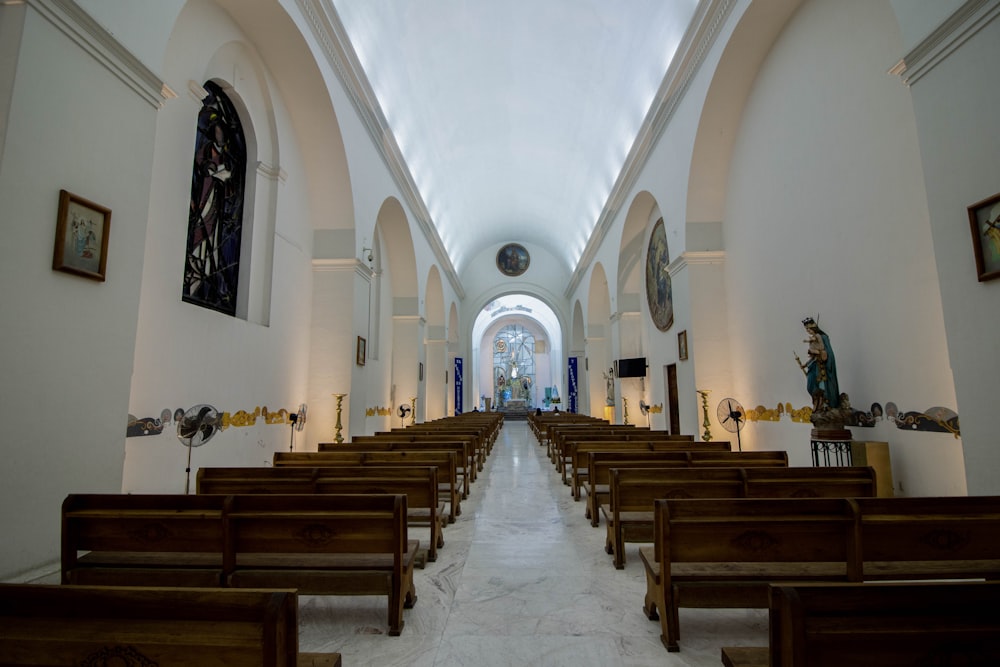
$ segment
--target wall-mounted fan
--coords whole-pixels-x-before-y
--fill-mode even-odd
[[[294,445],[295,433],[302,431],[305,425],[307,416],[307,407],[304,403],[299,406],[298,412],[289,414],[289,421],[291,428],[290,447],[290,451],[294,451]]]
[[[726,430],[737,434],[738,445],[739,451],[742,451],[740,436],[740,431],[744,427],[746,419],[745,411],[741,404],[735,399],[730,398],[726,398],[721,400],[717,409],[717,418],[719,422]]]
[[[404,425],[405,417],[409,415],[411,411],[411,407],[405,404],[401,404],[398,409],[397,412],[401,419],[401,429]]]
[[[185,494],[189,494],[190,486],[191,460],[191,452],[193,448],[202,446],[218,432],[220,419],[218,412],[212,405],[200,404],[189,408],[177,423],[177,436],[181,443],[188,448],[185,489]]]
[[[642,414],[646,416],[647,420],[647,427],[649,427],[650,423],[649,417],[650,407],[645,401],[641,399],[639,403],[640,410]]]

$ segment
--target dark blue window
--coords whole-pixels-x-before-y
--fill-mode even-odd
[[[182,300],[231,315],[236,315],[246,180],[246,143],[240,119],[231,101],[217,84],[208,81],[204,86],[207,93],[199,114],[193,166],[183,291]]]

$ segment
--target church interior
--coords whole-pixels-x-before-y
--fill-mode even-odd
[[[300,601],[300,648],[310,652],[340,652],[347,664],[719,665],[720,646],[768,644],[767,609],[683,609],[684,650],[667,653],[657,624],[641,615],[646,582],[637,544],[626,544],[626,567],[618,571],[529,426],[530,418],[561,413],[691,437],[697,443],[728,440],[733,451],[784,451],[789,466],[814,466],[828,439],[884,453],[881,496],[912,497],[1000,496],[991,395],[1000,385],[1000,294],[1000,93],[991,63],[1000,62],[1000,0],[681,0],[670,2],[307,0],[0,0],[0,210],[7,241],[0,245],[3,467],[0,471],[0,582],[59,583],[62,505],[68,494],[188,494],[201,467],[270,467],[277,452],[300,452],[472,413],[500,413],[504,426],[437,558],[414,572],[419,598],[400,637],[384,637],[384,600],[309,595]]]

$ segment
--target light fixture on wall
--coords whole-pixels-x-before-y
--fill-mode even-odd
[[[363,257],[368,263],[372,263],[374,261],[373,248],[363,247],[362,252]]]

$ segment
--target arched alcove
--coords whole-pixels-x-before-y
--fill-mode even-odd
[[[500,402],[502,406],[510,400],[524,400],[517,407],[547,408],[553,405],[551,398],[553,392],[561,398],[566,394],[563,378],[563,328],[555,311],[540,299],[526,294],[510,294],[498,297],[486,305],[479,313],[472,327],[472,352],[471,385],[473,404],[485,408],[484,398],[489,398],[492,405],[497,394],[497,369],[503,368],[505,385],[509,378],[509,368],[494,362],[501,356],[526,353],[523,349],[505,349],[518,328],[525,337],[531,336],[532,341],[530,353],[533,360],[530,387],[525,390],[522,371],[520,390],[512,390],[509,398]],[[546,387],[550,400],[546,402]],[[497,341],[505,341],[498,348]]]

